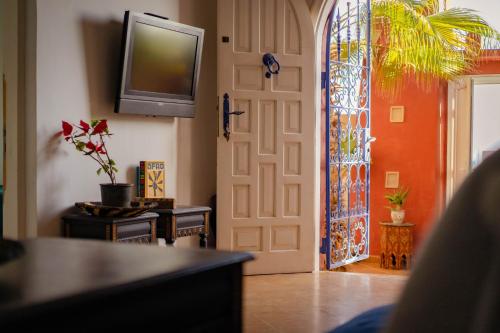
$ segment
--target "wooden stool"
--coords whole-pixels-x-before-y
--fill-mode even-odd
[[[157,229],[157,238],[165,238],[166,242],[170,244],[175,243],[176,239],[180,237],[195,235],[200,235],[200,247],[205,248],[207,247],[207,239],[209,232],[209,214],[211,210],[211,207],[195,206],[177,206],[176,208],[170,209],[153,209],[152,211],[159,214]]]
[[[413,236],[414,224],[408,223],[397,224],[390,222],[380,222],[380,243],[381,247],[380,258],[380,267],[387,269],[408,269],[411,267],[413,256]]]

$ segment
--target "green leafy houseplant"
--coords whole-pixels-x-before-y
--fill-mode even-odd
[[[391,205],[390,209],[398,211],[402,210],[402,207],[406,201],[408,196],[409,190],[405,188],[400,187],[391,194],[386,194],[385,197],[389,202]]]

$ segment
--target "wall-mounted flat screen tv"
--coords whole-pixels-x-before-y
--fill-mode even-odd
[[[196,102],[196,93],[201,61],[204,30],[175,22],[149,14],[144,14],[127,11],[124,18],[121,63],[121,81],[115,107],[115,112],[120,113],[180,117],[194,117]]]

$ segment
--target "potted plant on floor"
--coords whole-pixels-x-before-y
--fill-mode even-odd
[[[115,161],[111,159],[106,147],[105,138],[109,138],[112,134],[109,131],[107,120],[94,120],[88,123],[80,119],[78,126],[62,120],[62,129],[61,134],[67,142],[73,145],[78,152],[95,160],[100,165],[96,172],[99,175],[104,172],[110,179],[110,183],[100,184],[101,190],[101,201],[104,206],[125,207],[129,206],[132,198],[132,184],[116,182],[116,174],[118,171]]]
[[[404,188],[399,188],[391,194],[384,195],[391,205],[389,208],[391,209],[391,218],[393,223],[398,224],[403,223],[405,216],[405,211],[403,208],[404,203],[406,202],[409,190]]]

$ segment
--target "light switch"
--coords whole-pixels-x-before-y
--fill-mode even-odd
[[[387,173],[386,171],[385,184],[385,188],[396,189],[399,187],[399,172],[395,171],[388,171]]]
[[[392,106],[390,109],[390,122],[395,123],[400,123],[404,122],[404,118],[405,108],[404,106]]]

